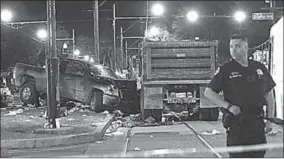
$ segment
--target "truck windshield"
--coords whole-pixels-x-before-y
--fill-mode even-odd
[[[118,77],[110,68],[99,65],[89,65],[90,74],[93,76],[95,75],[99,75],[104,77],[116,79],[120,79]]]

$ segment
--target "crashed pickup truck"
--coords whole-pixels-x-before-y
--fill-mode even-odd
[[[117,108],[123,97],[122,89],[127,89],[126,86],[132,83],[136,83],[136,81],[127,80],[121,79],[108,67],[98,64],[81,60],[77,60],[68,58],[61,58],[59,62],[59,81],[60,101],[71,101],[80,102],[84,104],[91,105],[91,109],[97,112],[100,112],[105,109],[110,108]],[[20,98],[23,103],[28,104],[35,104],[39,96],[46,97],[47,88],[46,69],[44,68],[34,66],[21,63],[17,63],[14,70],[14,77],[16,86],[20,87]]]

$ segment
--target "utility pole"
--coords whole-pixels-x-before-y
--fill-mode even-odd
[[[48,91],[47,96],[47,108],[48,106],[47,112],[47,116],[48,116],[47,120],[48,128],[56,128],[57,126],[55,120],[57,116],[57,101],[61,101],[59,99],[59,70],[58,63],[59,61],[57,57],[56,46],[56,17],[55,0],[48,0],[47,3],[47,15],[48,19],[47,21],[48,27],[48,32],[47,43],[48,47],[47,48],[47,55],[48,55],[46,59],[47,61],[47,87]]]
[[[145,31],[143,41],[144,43],[146,39],[146,35],[148,32],[148,28],[149,14],[149,1],[147,0],[146,7],[146,18]]]
[[[72,45],[73,43],[72,47],[74,47],[72,49],[72,53],[74,57],[75,47],[75,29],[72,29]]]
[[[125,42],[125,70],[127,68],[128,64],[128,44],[126,40]]]
[[[121,58],[122,66],[121,64],[123,70],[125,65],[124,60],[124,56],[123,43],[123,29],[121,26],[120,33],[121,31],[120,36],[121,34],[120,40],[120,44],[121,54]]]
[[[135,16],[129,17],[116,17],[116,11],[115,4],[113,4],[113,55],[112,53],[113,57],[113,68],[115,72],[116,64],[116,20],[141,20],[146,19],[146,27],[143,39],[145,40],[145,34],[147,31],[148,23],[149,19],[159,19],[162,17],[153,16],[149,16],[149,1],[147,0],[147,12],[146,16],[137,16],[133,17]],[[130,27],[125,30],[125,32],[129,30],[133,25],[130,26]]]
[[[95,62],[99,63],[100,59],[99,61],[99,26],[98,11],[98,0],[93,0],[93,11],[94,27],[94,54],[95,52],[94,57]]]
[[[116,71],[116,15],[115,4],[113,4],[113,71]]]
[[[270,0],[269,4],[270,2],[270,7],[271,11],[273,14],[272,26],[276,21],[275,19],[276,17],[275,12],[275,8],[276,4],[275,6],[276,1],[274,0]]]

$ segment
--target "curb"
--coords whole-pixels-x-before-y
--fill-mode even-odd
[[[65,146],[79,144],[88,143],[101,140],[103,137],[107,129],[111,124],[115,115],[105,117],[107,118],[103,125],[97,127],[94,132],[80,134],[56,137],[43,138],[27,139],[6,140],[1,140],[1,150],[19,149],[38,148],[42,148],[58,146]]]

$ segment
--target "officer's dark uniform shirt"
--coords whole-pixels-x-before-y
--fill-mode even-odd
[[[254,61],[249,59],[249,63],[248,67],[244,67],[234,60],[232,59],[226,63],[219,68],[209,85],[210,88],[217,93],[223,90],[224,99],[230,103],[234,105],[240,106],[242,113],[247,114],[245,113],[259,115],[262,110],[263,103],[265,100],[264,95],[272,89],[275,85],[275,83],[264,65],[259,62]]]

